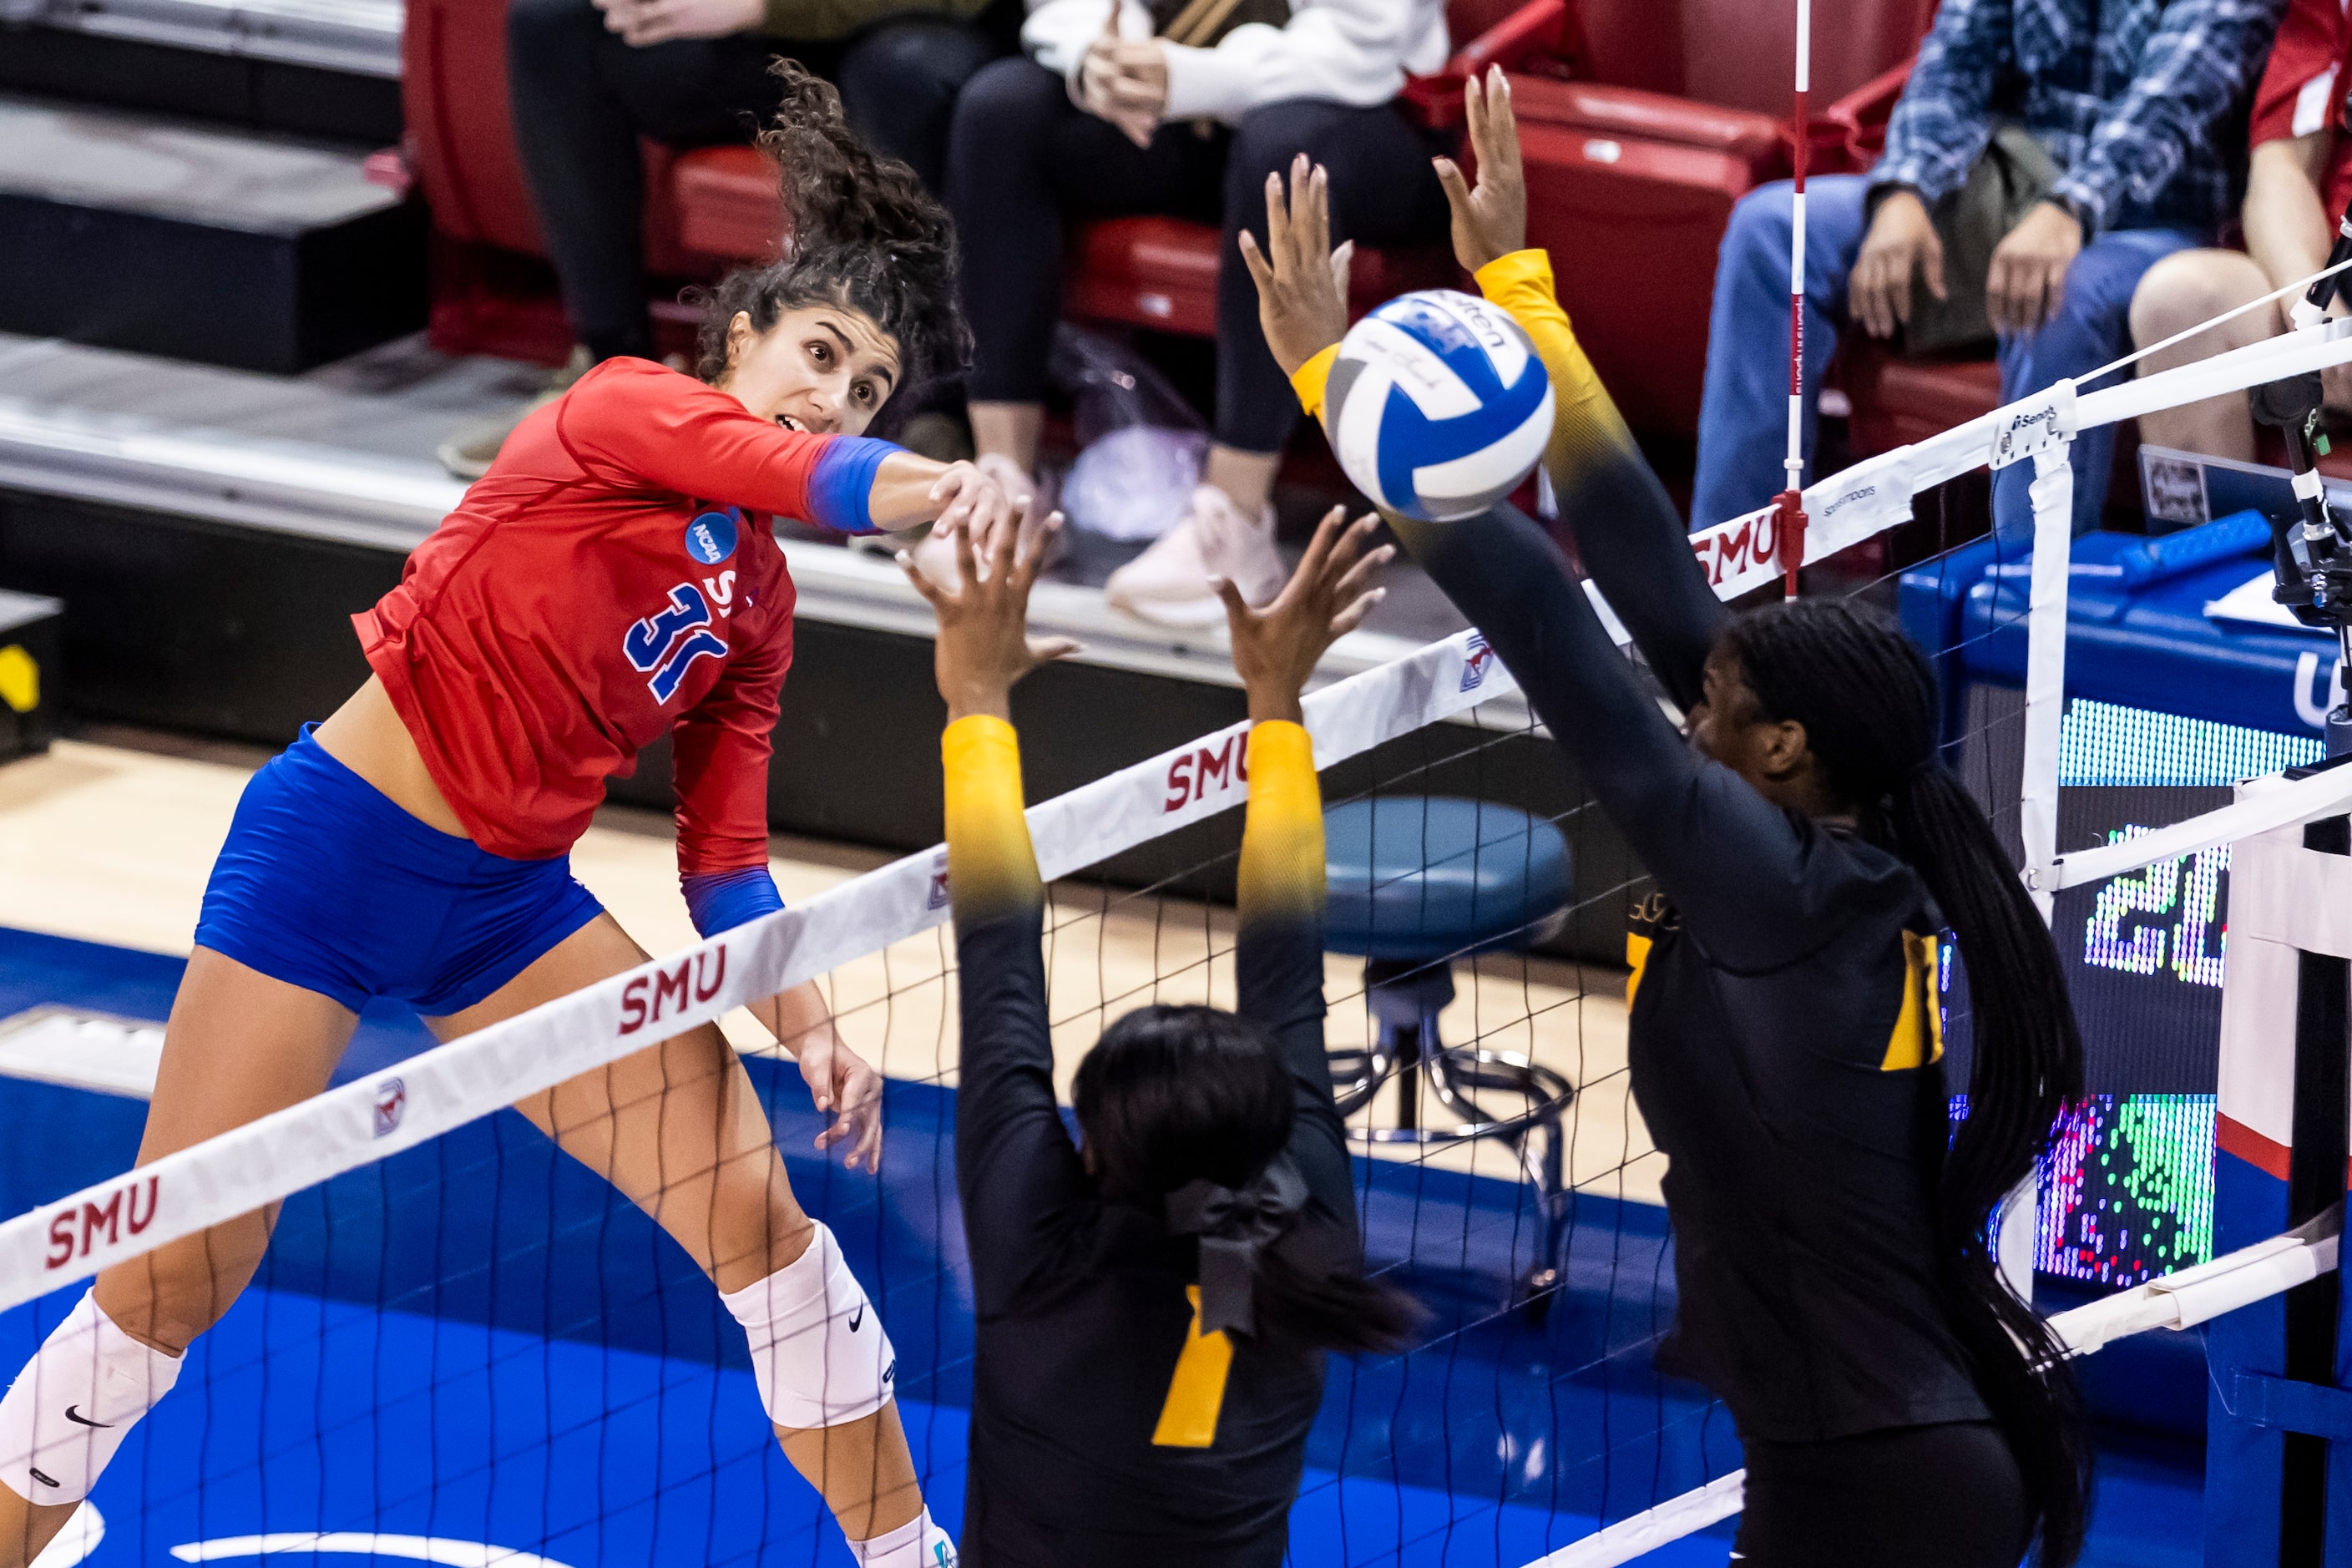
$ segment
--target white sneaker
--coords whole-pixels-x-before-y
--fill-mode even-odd
[[[1223,620],[1223,605],[1208,584],[1213,575],[1233,580],[1248,604],[1261,606],[1278,595],[1288,573],[1275,543],[1275,515],[1269,505],[1256,520],[1246,519],[1223,490],[1203,483],[1195,488],[1189,509],[1170,531],[1110,576],[1105,586],[1106,600],[1114,607],[1150,622],[1184,627],[1213,626]]]

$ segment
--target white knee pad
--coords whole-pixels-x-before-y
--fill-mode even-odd
[[[154,1351],[130,1337],[100,1309],[92,1294],[86,1295],[43,1344],[0,1400],[0,1481],[33,1504],[73,1504],[85,1499],[129,1432],[173,1386],[183,1360]]]
[[[916,1519],[899,1529],[866,1541],[847,1542],[861,1568],[957,1568],[960,1559],[953,1538],[935,1523],[927,1508]]]
[[[820,1222],[811,1244],[800,1259],[759,1282],[720,1298],[745,1329],[763,1405],[774,1426],[801,1429],[843,1425],[874,1414],[892,1399],[895,1383],[895,1352],[869,1300],[844,1259],[835,1236]]]

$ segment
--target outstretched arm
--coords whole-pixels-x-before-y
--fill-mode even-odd
[[[1544,460],[1564,518],[1576,532],[1582,561],[1671,696],[1685,708],[1698,700],[1704,661],[1725,615],[1692,554],[1681,520],[1592,369],[1555,297],[1549,258],[1526,247],[1526,194],[1507,79],[1497,70],[1465,87],[1465,106],[1480,177],[1474,189],[1452,160],[1436,160],[1450,200],[1455,256],[1486,295],[1528,331],[1553,384],[1557,419]],[[1308,412],[1319,416],[1325,381],[1345,324],[1344,289],[1325,292],[1309,262],[1328,241],[1328,197],[1318,177],[1295,166],[1286,202],[1276,183],[1268,184],[1270,259],[1244,235],[1244,252],[1260,283],[1262,317],[1276,358],[1290,373]]]
[[[1780,811],[1728,770],[1698,758],[1638,686],[1553,542],[1525,516],[1504,505],[1469,521],[1429,525],[1393,516],[1389,521],[1418,562],[1487,637],[1634,850],[1680,907],[1686,925],[1726,963],[1766,968],[1803,951],[1820,914],[1791,904],[1805,887],[1798,873],[1807,843]],[[1295,179],[1286,214],[1278,190],[1269,189],[1272,258],[1244,248],[1261,289],[1261,317],[1278,362],[1305,365],[1318,346],[1336,342],[1345,310],[1323,257],[1319,179]],[[1630,607],[1698,574],[1676,529],[1673,553],[1654,551],[1659,585],[1635,581],[1613,604]],[[1704,647],[1685,629],[1677,673],[1697,700],[1703,678]],[[1696,582],[1713,616],[1721,615],[1702,580]],[[1622,542],[1633,556],[1641,537],[1629,528]]]
[[[1682,521],[1576,339],[1557,298],[1549,255],[1526,247],[1526,188],[1508,79],[1496,68],[1465,86],[1465,110],[1479,176],[1474,188],[1451,160],[1438,160],[1439,177],[1448,195],[1456,258],[1473,273],[1485,297],[1504,309],[1529,333],[1553,383],[1557,414],[1545,463],[1563,520],[1573,529],[1585,565],[1672,698],[1685,710],[1700,698],[1704,662],[1726,615],[1692,553]]]
[[[1240,863],[1236,964],[1239,1013],[1272,1032],[1295,1086],[1297,1118],[1290,1146],[1314,1197],[1335,1217],[1352,1224],[1354,1214],[1344,1129],[1333,1102],[1324,1030],[1323,949],[1326,868],[1319,786],[1299,699],[1305,683],[1330,643],[1358,624],[1383,591],[1366,587],[1370,574],[1393,555],[1393,547],[1363,551],[1377,521],[1369,516],[1348,527],[1340,509],[1325,517],[1297,573],[1265,610],[1251,610],[1230,583],[1223,584],[1237,671],[1243,676],[1254,723],[1247,752],[1249,798]]]
[[[736,398],[688,376],[650,364],[612,361],[566,395],[557,415],[561,437],[575,457],[617,476],[714,502],[797,518],[845,533],[902,531],[929,521],[943,531],[970,528],[989,538],[1010,508],[1000,489],[969,462],[941,464],[881,440],[787,430],[752,414]]]
[[[901,555],[910,578],[939,616],[936,671],[950,720],[942,738],[950,884],[958,949],[961,1050],[956,1120],[958,1179],[981,1313],[1002,1311],[1048,1258],[1069,1215],[1089,1192],[1079,1157],[1060,1118],[1055,1090],[1041,943],[1044,896],[1025,820],[1017,736],[1009,720],[1010,687],[1039,661],[1070,650],[1066,643],[1032,649],[1024,637],[1026,602],[1038,562],[1013,560],[1016,529],[1003,529],[988,578],[980,578],[969,534],[957,536],[962,589],[953,595],[931,584]]]

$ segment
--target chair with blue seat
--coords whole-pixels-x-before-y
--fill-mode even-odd
[[[1494,803],[1447,797],[1401,796],[1357,800],[1329,809],[1325,817],[1328,888],[1326,943],[1329,950],[1363,956],[1366,1004],[1376,1026],[1370,1048],[1331,1052],[1335,1095],[1343,1116],[1365,1108],[1391,1077],[1397,1084],[1394,1123],[1350,1129],[1358,1142],[1431,1146],[1496,1138],[1511,1147],[1538,1192],[1543,1218],[1541,1252],[1523,1281],[1530,1302],[1541,1303],[1556,1283],[1568,1205],[1561,1115],[1575,1090],[1565,1078],[1519,1053],[1442,1042],[1439,1016],[1454,997],[1452,962],[1486,952],[1526,951],[1560,930],[1571,901],[1570,859],[1564,837],[1554,824]],[[1435,1121],[1424,1116],[1423,1079],[1440,1111]]]

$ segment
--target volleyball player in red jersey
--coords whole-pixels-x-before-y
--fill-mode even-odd
[[[970,341],[957,308],[952,227],[902,164],[878,163],[849,135],[832,89],[786,66],[785,108],[764,141],[784,169],[795,244],[786,260],[727,279],[709,295],[698,379],[635,359],[606,362],[517,428],[493,468],[408,562],[402,583],[356,622],[373,676],[335,714],[261,770],[247,789],[206,892],[194,953],[173,1006],[141,1155],[143,1163],[321,1091],[372,995],[409,1001],[444,1038],[463,1035],[639,964],[646,955],[570,873],[568,856],[614,776],[665,734],[673,739],[681,883],[706,935],[781,907],[767,868],[767,771],[781,684],[791,661],[793,590],[770,513],[856,532],[939,523],[990,531],[1005,521],[1005,498],[969,464],[943,466],[858,435],[894,392],[962,363]],[[955,1551],[927,1513],[894,1403],[890,1343],[828,1230],[797,1205],[752,1085],[716,1026],[707,1025],[520,1102],[520,1113],[646,1209],[703,1268],[749,1334],[761,1400],[791,1461],[821,1490],[861,1563],[941,1568]],[[220,1318],[248,1282],[267,1247],[274,1206],[106,1271],[0,1400],[0,1568],[23,1568],[63,1525],[131,1426],[168,1391],[188,1344]],[[878,1156],[879,1079],[836,1038],[818,992],[806,984],[757,1009],[799,1064],[851,1166]]]

